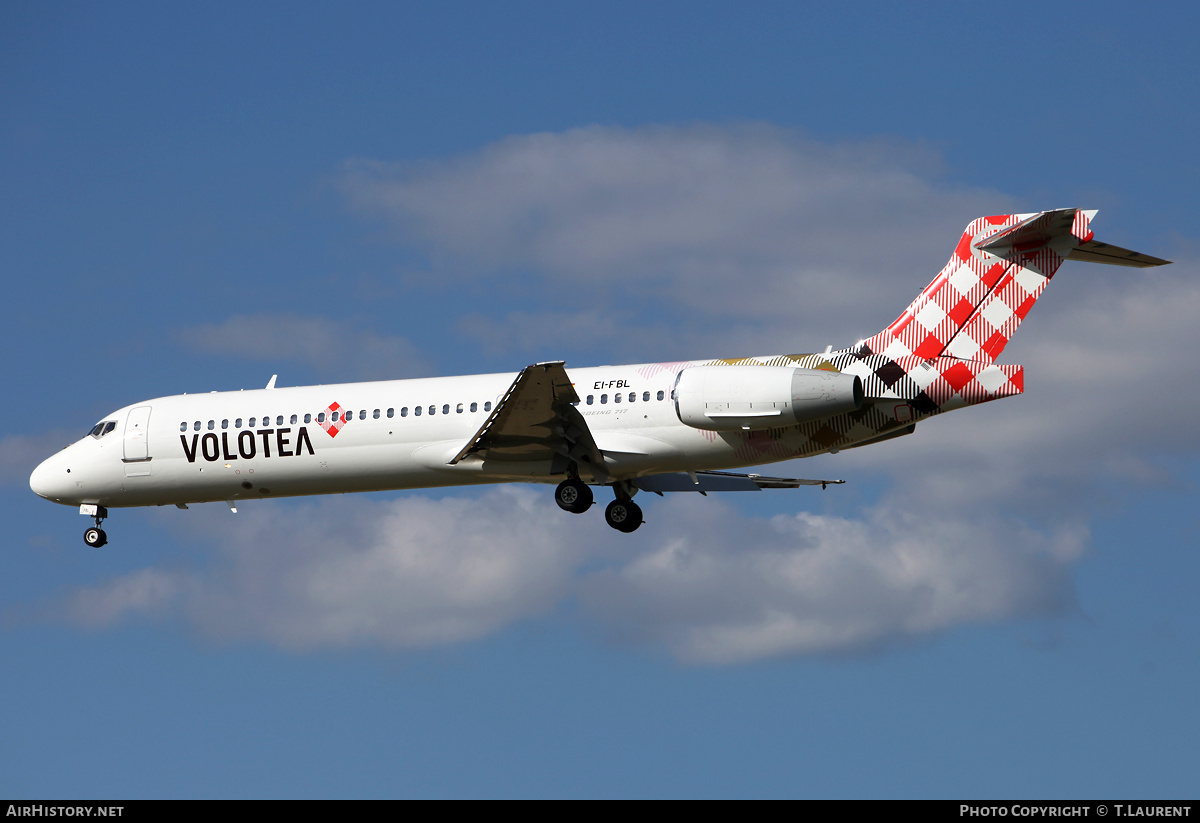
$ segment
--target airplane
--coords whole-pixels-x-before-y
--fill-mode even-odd
[[[179,395],[137,402],[105,416],[86,436],[41,463],[30,476],[31,490],[47,500],[76,507],[95,522],[83,537],[92,548],[108,543],[101,525],[110,508],[226,502],[232,511],[248,499],[512,482],[556,484],[555,501],[565,512],[584,513],[594,504],[593,487],[610,487],[614,497],[604,510],[607,523],[619,532],[632,533],[644,520],[634,494],[755,490],[839,484],[844,480],[777,478],[730,470],[866,446],[911,434],[919,422],[949,411],[1023,393],[1023,367],[995,361],[1064,260],[1143,267],[1170,262],[1096,241],[1089,226],[1097,211],[1062,210],[980,217],[966,227],[948,263],[890,326],[847,348],[818,353],[568,369],[563,361],[537,363],[512,373],[277,388],[275,375],[264,389]]]

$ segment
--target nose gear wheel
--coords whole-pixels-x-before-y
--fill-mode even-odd
[[[107,536],[103,529],[100,527],[102,522],[108,515],[107,509],[103,506],[97,506],[93,518],[95,525],[84,532],[84,541],[89,547],[98,548],[107,544]]]

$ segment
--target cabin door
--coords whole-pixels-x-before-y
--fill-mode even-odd
[[[123,445],[123,459],[126,477],[150,475],[150,456],[148,452],[148,424],[152,406],[142,406],[130,410],[126,422]]]

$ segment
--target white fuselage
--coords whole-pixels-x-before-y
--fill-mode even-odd
[[[513,373],[252,390],[163,397],[127,406],[104,418],[116,424],[108,434],[85,437],[43,462],[31,476],[31,488],[43,497],[66,505],[139,506],[516,481],[557,482],[547,461],[497,463],[475,459],[449,463],[489,416],[488,412],[513,382]],[[670,393],[682,364],[575,368],[568,371],[581,400],[578,407],[604,456],[608,474],[616,480],[663,472],[731,468],[748,462],[736,454],[740,440],[689,427],[679,421]]]

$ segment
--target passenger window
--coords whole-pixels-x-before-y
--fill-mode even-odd
[[[322,412],[317,415],[317,421],[320,423],[324,423],[326,418],[325,412]],[[251,421],[251,425],[253,425],[253,421]]]
[[[298,417],[296,414],[292,414],[290,418],[290,424],[294,425],[298,423]]]
[[[648,402],[650,399],[650,395],[649,391],[645,391],[643,394],[643,401]]]
[[[281,427],[284,423],[284,417],[280,414],[276,419],[276,425]]]
[[[312,417],[311,419],[311,414],[305,414],[304,417],[304,423],[306,424],[311,423]]]
[[[464,411],[464,407],[462,403],[458,403],[456,407],[456,413],[461,413]]]
[[[224,418],[221,422],[221,427],[223,430],[228,429],[229,425],[229,420]]]
[[[664,391],[660,389],[657,393],[657,400],[661,401],[664,400]]]
[[[491,401],[486,401],[484,405],[484,410],[486,411],[490,411],[492,407],[492,405]]]
[[[365,409],[359,411],[359,420],[366,420],[367,413]],[[376,410],[376,417],[378,417],[378,413]]]
[[[215,426],[215,421],[210,419],[207,423],[207,429],[211,431],[212,430],[214,430]]]
[[[628,402],[632,403],[637,400],[637,392],[630,392],[628,398]]]
[[[431,404],[428,408],[428,412],[430,416],[436,414],[436,406],[432,405]]]
[[[180,425],[180,431],[182,432],[186,432],[187,428],[187,423],[183,421]]]
[[[373,418],[375,419],[379,419],[380,417],[380,409],[375,409],[373,412]]]
[[[400,413],[401,417],[407,417],[408,413],[408,407],[402,407],[401,411]]]
[[[450,410],[450,408],[449,404],[444,404],[442,410],[443,415],[449,414]]]
[[[196,431],[200,431],[201,429],[201,425],[202,425],[200,421],[195,421],[194,424],[194,430]]]
[[[248,427],[253,428],[255,427],[256,422],[256,418],[250,418],[248,422]]]
[[[423,411],[423,407],[417,406],[414,409],[414,415],[417,416],[421,416]]]
[[[236,429],[238,429],[242,428],[243,421],[242,418],[236,418],[235,421],[234,425]]]
[[[472,402],[470,405],[470,412],[474,413],[478,411],[478,406],[477,402]]]
[[[331,414],[330,420],[331,418],[331,422],[337,422],[339,419],[339,412],[335,411]]]
[[[602,394],[600,398],[600,403],[603,404],[607,404],[608,400],[608,395],[606,394]]]
[[[386,416],[390,419],[394,417],[394,408],[388,408],[387,411]]]
[[[620,403],[622,398],[622,394],[617,392],[614,396],[614,403]]]
[[[586,401],[587,405],[593,405],[594,399],[594,395],[588,395]]]

